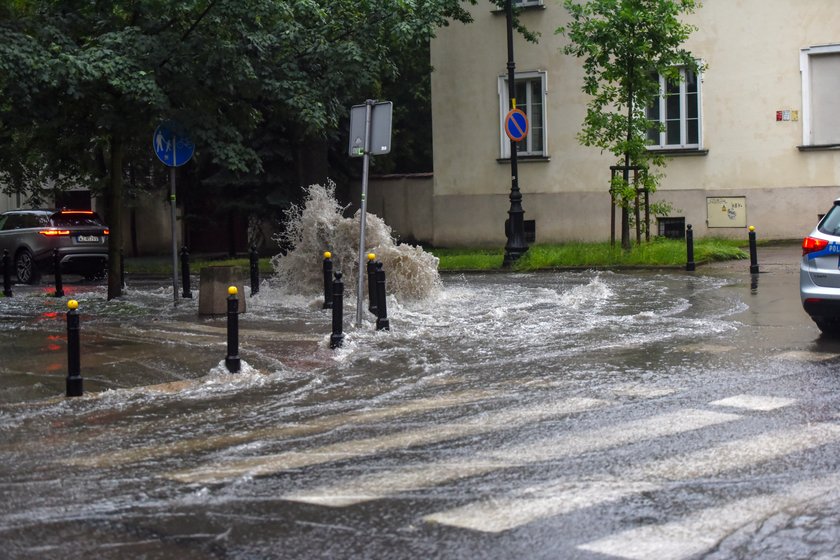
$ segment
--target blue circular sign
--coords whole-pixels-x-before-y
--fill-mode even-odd
[[[522,111],[518,109],[512,109],[506,116],[504,120],[504,127],[506,135],[515,142],[518,142],[522,140],[527,136],[528,130],[528,122],[526,114]]]
[[[167,121],[160,124],[155,130],[152,141],[154,151],[161,162],[170,167],[178,167],[188,162],[193,156],[195,149],[193,142],[177,124],[171,121]]]

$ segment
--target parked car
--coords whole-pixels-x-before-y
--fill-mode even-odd
[[[8,250],[19,283],[36,283],[42,273],[53,273],[53,252],[57,248],[62,273],[82,274],[87,280],[104,276],[108,260],[108,248],[109,230],[96,213],[89,210],[14,210],[0,214],[0,252]]]
[[[809,236],[804,239],[802,245],[802,257],[800,265],[800,294],[803,307],[822,332],[831,335],[840,335],[840,199],[837,199]]]

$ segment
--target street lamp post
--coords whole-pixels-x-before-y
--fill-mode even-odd
[[[522,207],[522,196],[518,183],[517,143],[511,138],[510,146],[511,180],[510,205],[508,223],[506,230],[507,241],[504,254],[503,266],[508,267],[528,250],[524,234],[524,211]],[[506,22],[508,61],[507,60],[509,109],[516,109],[515,68],[513,43],[512,8],[512,0],[506,0]]]

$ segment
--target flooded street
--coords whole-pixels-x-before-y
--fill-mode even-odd
[[[698,270],[447,275],[439,293],[420,301],[389,297],[390,331],[375,332],[370,313],[361,329],[353,327],[355,293],[347,286],[344,348],[329,350],[330,316],[318,298],[291,295],[267,281],[240,317],[242,374],[225,372],[225,319],[198,318],[198,298],[174,305],[165,280],[130,280],[124,298],[106,303],[104,286],[71,282],[63,299],[47,297],[48,287],[16,287],[14,298],[0,299],[0,489],[0,536],[3,558],[611,558],[647,559],[840,558],[840,343],[821,337],[798,303],[797,248],[763,249],[761,274],[751,278],[744,260]],[[67,369],[64,313],[68,298],[80,301],[84,398],[63,398]]]

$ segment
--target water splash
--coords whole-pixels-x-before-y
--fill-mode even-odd
[[[342,272],[346,288],[355,286],[357,281],[360,219],[360,210],[351,218],[344,217],[345,209],[336,200],[334,183],[330,182],[325,186],[313,184],[306,189],[302,205],[292,205],[285,213],[287,226],[286,231],[275,236],[275,241],[291,248],[285,255],[277,255],[272,260],[277,280],[290,292],[302,294],[317,294],[323,291],[322,255],[324,251],[331,251],[335,271]],[[442,285],[438,272],[438,259],[420,248],[396,243],[391,228],[378,216],[368,213],[366,220],[366,250],[375,253],[387,274],[387,293],[410,299],[423,299],[439,291]]]

